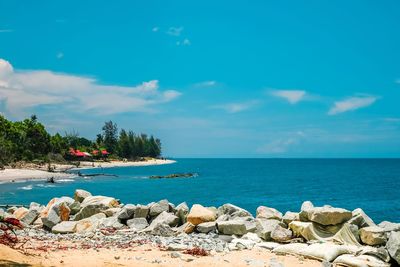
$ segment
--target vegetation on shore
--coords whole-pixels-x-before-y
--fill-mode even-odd
[[[117,125],[111,121],[105,122],[101,133],[97,134],[96,139],[93,141],[81,136],[77,132],[65,133],[63,136],[59,133],[52,135],[48,132],[43,124],[38,121],[37,117],[33,114],[30,118],[20,121],[10,121],[0,114],[0,165],[5,165],[20,161],[37,162],[63,161],[70,158],[69,152],[70,148],[77,149],[83,152],[91,152],[95,150],[106,150],[110,153],[109,157],[116,159],[124,158],[131,160],[136,160],[145,157],[151,157],[156,158],[161,155],[161,144],[160,140],[145,134],[136,134],[132,131],[123,129],[119,131]]]

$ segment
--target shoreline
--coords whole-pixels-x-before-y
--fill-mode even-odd
[[[50,164],[55,167],[55,172],[49,172],[42,166],[34,168],[32,166],[24,168],[7,168],[3,170],[0,170],[0,184],[9,183],[19,182],[36,181],[46,180],[52,178],[58,179],[63,178],[74,178],[78,177],[77,174],[67,172],[70,170],[78,170],[102,168],[127,167],[137,167],[159,165],[172,164],[177,162],[173,160],[152,159],[145,161],[129,161],[125,162],[121,161],[101,162],[93,162],[81,161],[79,167],[69,164]]]
[[[256,216],[244,209],[229,203],[216,207],[205,207],[196,203],[190,207],[184,202],[176,205],[165,199],[147,204],[122,204],[112,196],[94,196],[88,191],[76,189],[72,197],[65,196],[52,198],[45,206],[32,202],[28,208],[11,207],[6,210],[0,210],[0,214],[5,218],[16,218],[22,223],[23,229],[15,230],[17,240],[5,242],[8,246],[0,245],[0,257],[20,263],[29,263],[42,266],[62,266],[69,265],[82,266],[80,260],[84,259],[91,263],[83,266],[175,266],[179,265],[196,266],[216,265],[221,266],[322,266],[355,266],[388,267],[400,262],[400,223],[384,221],[377,224],[359,208],[352,211],[327,205],[316,207],[309,201],[303,202],[299,211],[282,213],[272,207],[260,206],[256,209]]]

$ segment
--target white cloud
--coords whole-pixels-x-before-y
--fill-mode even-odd
[[[159,27],[153,27],[152,30],[154,32],[158,32],[159,31]]]
[[[341,113],[358,109],[372,105],[378,98],[379,97],[373,96],[355,96],[357,97],[352,97],[339,101],[335,102],[334,104],[331,108],[328,113],[330,115],[335,115]]]
[[[170,27],[166,33],[169,35],[174,36],[180,36],[184,28],[182,27]]]
[[[212,87],[218,84],[217,83],[215,80],[208,80],[210,81],[205,81],[198,83],[194,84],[195,87]]]
[[[105,85],[99,84],[97,80],[93,78],[51,72],[46,70],[30,71],[15,71],[10,63],[0,58],[0,101],[5,101],[6,111],[16,114],[21,114],[26,109],[47,105],[58,105],[59,108],[68,111],[90,112],[94,114],[110,114],[126,112],[152,112],[155,105],[172,101],[178,97],[180,93],[174,90],[169,90],[159,91],[159,84],[157,80],[152,80],[132,87],[113,85]]]
[[[306,95],[306,91],[300,90],[274,90],[270,93],[274,96],[278,97],[283,98],[287,101],[292,104],[295,104],[301,101]]]
[[[191,44],[190,40],[186,38],[187,39],[185,39],[182,41],[177,41],[176,44],[178,46],[182,45],[183,46],[190,46]]]
[[[289,133],[287,137],[279,138],[271,141],[261,146],[257,149],[257,152],[263,154],[279,154],[287,152],[291,147],[297,144],[306,137],[306,134],[302,131],[298,131],[293,133]]]
[[[212,108],[225,110],[226,112],[231,113],[236,113],[244,111],[249,109],[253,107],[258,104],[258,101],[253,101],[255,100],[251,101],[250,101],[238,103],[229,103],[221,105],[212,106]]]

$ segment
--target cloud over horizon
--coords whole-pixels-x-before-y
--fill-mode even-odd
[[[291,104],[295,104],[303,100],[306,95],[306,91],[302,90],[274,90],[270,92],[273,96],[285,99],[287,101]]]
[[[373,96],[357,96],[355,97],[350,97],[343,100],[334,102],[334,104],[330,109],[328,113],[330,115],[334,115],[350,111],[356,110],[362,108],[367,107],[375,103],[378,98],[379,97]]]
[[[83,112],[91,112],[95,114],[112,114],[128,112],[154,112],[154,105],[169,102],[180,96],[180,92],[173,90],[159,90],[159,80],[154,80],[148,81],[132,87],[113,85],[102,85],[94,78],[65,74],[56,73],[48,70],[29,70],[25,71],[19,70],[15,71],[10,63],[4,59],[0,59],[0,101],[5,102],[5,110],[13,114],[21,114],[28,109],[41,106],[56,105],[60,108],[73,111],[79,110]]]

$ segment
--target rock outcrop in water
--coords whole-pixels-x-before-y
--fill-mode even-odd
[[[278,254],[293,254],[345,266],[389,266],[393,263],[400,264],[400,223],[383,222],[377,225],[360,209],[352,211],[329,206],[315,207],[308,201],[304,202],[299,212],[287,212],[283,215],[279,210],[261,205],[256,211],[256,219],[250,212],[231,204],[225,204],[217,208],[194,204],[190,209],[185,202],[176,206],[167,200],[146,204],[121,204],[114,197],[94,196],[85,190],[76,190],[73,198],[67,197],[53,198],[45,207],[33,202],[28,208],[11,208],[6,211],[0,211],[4,216],[19,218],[27,227],[36,229],[38,235],[58,239],[60,234],[66,237],[73,235],[75,239],[81,236],[101,236],[105,230],[108,234],[99,240],[108,240],[110,233],[114,233],[118,245],[144,236],[153,242],[158,242],[170,250],[183,250],[197,247],[218,252],[234,250],[249,249],[256,247],[270,250]]]

